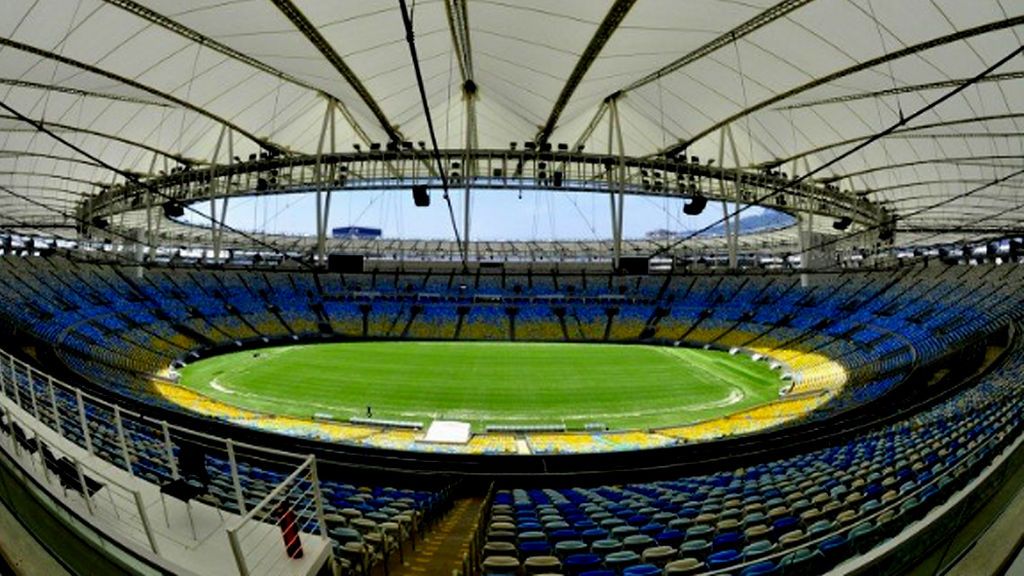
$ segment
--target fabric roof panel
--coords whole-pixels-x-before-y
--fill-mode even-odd
[[[142,89],[9,46],[0,50],[0,96],[24,113],[53,122],[60,135],[124,170],[147,171],[155,150],[207,162],[223,126],[202,111],[236,124],[243,130],[295,152],[315,153],[326,104],[320,90],[340,99],[374,142],[387,139],[379,120],[349,82],[271,1],[141,0],[141,5],[243,55],[239,58],[121,8],[95,0],[84,0],[72,11],[59,0],[9,0],[0,9],[0,35],[130,78],[198,109],[191,111]],[[816,0],[660,79],[625,95],[618,105],[627,154],[646,155],[690,137],[745,109],[847,67],[950,33],[1024,14],[1024,4],[991,0],[965,3],[954,0]],[[988,33],[923,51],[808,89],[737,120],[731,127],[741,166],[756,166],[801,153],[795,172],[818,167],[953,89],[953,81],[970,78],[1020,45],[1020,27]],[[467,3],[478,99],[476,106],[479,146],[497,147],[534,138],[613,3],[579,0],[569,2],[474,0]],[[983,181],[1019,166],[1024,80],[1011,79],[975,85],[890,136],[827,168],[818,177],[853,175],[852,186],[892,201],[903,211],[963,192],[962,180]],[[637,0],[596,58],[565,107],[549,141],[574,143],[606,97],[775,6],[777,0],[679,2],[672,0]],[[398,4],[367,0],[337,3],[291,0],[351,70],[391,124],[397,124],[408,140],[428,139]],[[423,0],[414,7],[416,37],[430,108],[443,147],[461,147],[465,141],[465,105],[444,2]],[[2,160],[0,166],[110,182],[111,174],[46,136],[0,118],[0,150],[37,154]],[[718,157],[719,133],[713,130],[686,151],[704,161]],[[90,188],[31,175],[0,178],[13,186]],[[359,138],[339,113],[336,121],[338,149],[347,150]],[[607,150],[607,116],[586,143],[590,151]],[[255,143],[235,137],[236,156],[258,151]],[[1024,71],[1024,61],[1016,60],[996,72]],[[1019,187],[1001,186],[992,195],[1018,194]],[[730,148],[722,162],[734,165]]]

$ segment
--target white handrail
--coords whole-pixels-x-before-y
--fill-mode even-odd
[[[288,489],[305,482],[317,483],[315,457],[309,454],[287,477],[264,496],[258,505],[246,512],[234,451],[234,445],[241,445],[250,450],[299,458],[294,454],[234,442],[170,425],[166,421],[149,418],[92,396],[38,371],[0,349],[0,360],[10,371],[0,370],[0,405],[7,417],[6,433],[14,451],[18,454],[19,444],[15,436],[15,426],[33,434],[35,441],[70,461],[82,493],[84,505],[90,517],[101,513],[89,492],[89,480],[101,481],[110,499],[112,517],[109,522],[124,524],[130,539],[137,540],[143,533],[146,540],[138,542],[160,558],[171,559],[163,557],[141,493],[137,487],[129,487],[102,470],[75,456],[74,450],[84,451],[91,456],[103,459],[116,468],[122,468],[105,457],[108,451],[123,458],[127,474],[134,476],[128,435],[123,420],[126,415],[131,420],[160,424],[153,430],[155,442],[163,441],[167,465],[176,479],[178,472],[170,429],[180,430],[189,434],[223,443],[231,461],[233,481],[237,500],[244,516],[227,529],[228,539],[242,575],[248,575],[246,556],[236,532],[247,523],[261,520],[256,517]],[[90,432],[86,400],[96,403],[96,409],[109,407],[114,419],[104,423],[113,427],[117,437],[114,450],[96,446]],[[308,507],[315,507],[321,537],[328,539],[319,484],[314,484],[302,494],[313,498]],[[78,441],[64,435],[61,411],[72,412],[81,428],[82,438]],[[52,424],[42,419],[36,392],[36,385],[46,388],[54,414]],[[72,397],[70,406],[58,404],[55,391],[58,387]],[[114,538],[124,537],[109,525],[99,524],[96,528]],[[18,389],[27,384],[32,402],[28,402]],[[53,481],[46,463],[40,460],[43,475]],[[119,508],[114,496],[131,504]],[[254,553],[268,553],[266,547],[253,549]],[[55,435],[45,438],[40,434],[44,429]],[[34,468],[40,465],[33,459],[30,464]]]
[[[309,455],[304,462],[283,481],[279,484],[260,501],[257,505],[238,520],[232,529],[237,529],[242,525],[254,519],[256,512],[262,509],[282,492],[286,486],[292,484],[301,472],[315,460],[314,455]]]

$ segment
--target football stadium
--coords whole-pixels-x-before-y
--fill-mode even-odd
[[[1024,574],[1024,2],[1011,0],[366,0],[4,0],[0,13],[0,575],[616,576]]]

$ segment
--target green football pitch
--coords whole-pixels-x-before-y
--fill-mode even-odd
[[[297,345],[233,353],[202,360],[183,368],[181,384],[227,404],[271,414],[308,417],[326,413],[338,420],[365,416],[369,405],[374,418],[428,422],[436,418],[469,421],[480,432],[485,424],[565,424],[570,428],[580,428],[589,423],[603,423],[614,429],[662,427],[699,421],[763,404],[777,398],[781,380],[764,362],[756,362],[746,356],[715,351],[636,345],[546,343],[423,342],[400,341]]]

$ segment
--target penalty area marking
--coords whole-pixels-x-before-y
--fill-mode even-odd
[[[726,407],[737,403],[743,400],[747,394],[739,387],[732,384],[728,384],[731,390],[728,396],[723,399],[697,404],[690,404],[682,410],[693,411],[698,411],[708,409]],[[697,362],[693,362],[683,357],[684,352],[673,348],[663,347],[655,347],[656,351],[672,358],[684,364],[688,367],[699,371],[713,379],[717,379],[719,376],[713,373]],[[715,359],[716,364],[720,362]]]
[[[234,394],[235,392],[227,388],[220,384],[217,378],[215,378],[209,383],[210,387],[220,392],[227,394]]]
[[[697,411],[715,408],[721,408],[733,405],[741,401],[745,398],[745,393],[737,387],[732,387],[732,389],[726,398],[718,400],[697,404],[691,404],[680,408],[685,411]]]

